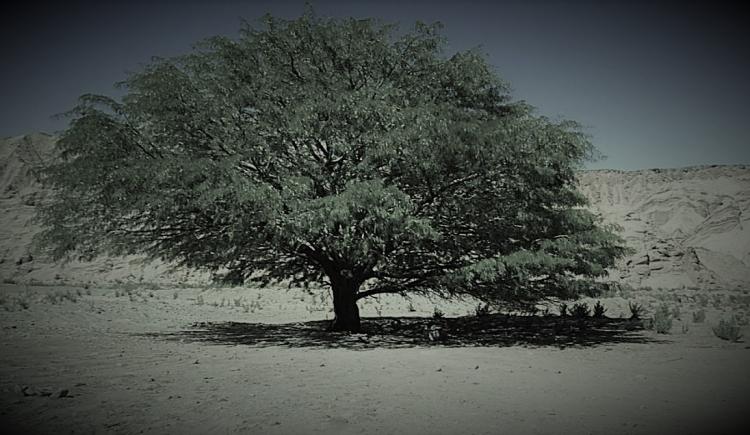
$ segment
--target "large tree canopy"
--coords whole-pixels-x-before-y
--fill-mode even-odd
[[[537,115],[524,103],[514,101],[483,55],[473,50],[445,56],[438,25],[418,24],[408,33],[372,20],[328,20],[309,13],[289,22],[267,16],[261,29],[245,25],[238,40],[218,36],[202,43],[190,54],[172,59],[158,59],[123,82],[124,96],[118,99],[84,94],[58,144],[62,159],[46,168],[46,181],[55,189],[54,199],[38,211],[45,228],[39,240],[59,257],[69,252],[124,254],[140,253],[218,272],[231,282],[289,280],[299,283],[322,282],[332,287],[335,315],[334,330],[359,330],[358,299],[375,294],[411,292],[474,296],[491,303],[533,303],[545,298],[568,298],[588,289],[624,251],[622,240],[584,208],[585,198],[577,191],[575,172],[595,149],[573,121],[555,122]]]

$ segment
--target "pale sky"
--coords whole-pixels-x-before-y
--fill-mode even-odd
[[[319,15],[341,17],[376,17],[408,27],[416,20],[443,22],[451,51],[480,46],[502,78],[511,84],[515,99],[524,99],[550,118],[570,118],[585,125],[596,147],[609,158],[587,166],[596,168],[634,169],[712,164],[750,164],[750,86],[749,13],[732,2],[548,1],[334,1],[310,1]],[[242,17],[252,22],[267,12],[289,19],[301,15],[305,1],[189,1],[165,0],[118,2],[36,2],[32,0],[6,7],[1,33],[3,66],[0,70],[0,136],[12,136],[37,131],[56,132],[66,127],[66,120],[51,117],[72,107],[81,93],[114,94],[113,84],[148,62],[151,56],[170,56],[187,52],[195,41],[218,34],[236,36]]]

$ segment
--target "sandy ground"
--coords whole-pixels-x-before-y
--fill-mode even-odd
[[[292,300],[286,291],[199,289],[114,289],[4,285],[0,287],[4,300],[0,315],[0,416],[4,433],[259,433],[282,434],[328,433],[443,434],[466,433],[742,433],[750,401],[750,346],[718,340],[710,328],[723,313],[709,306],[709,317],[704,323],[677,322],[669,335],[637,330],[604,335],[589,344],[540,344],[532,339],[478,345],[480,340],[463,344],[405,340],[379,343],[374,335],[365,334],[321,343],[300,335],[328,315],[326,302],[308,294]],[[428,317],[433,306],[420,300],[414,313],[398,304],[380,301],[363,306],[364,316],[388,315]],[[622,303],[615,298],[605,301],[614,316]],[[460,303],[448,316],[460,314]]]

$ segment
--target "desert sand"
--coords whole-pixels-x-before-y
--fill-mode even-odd
[[[735,319],[746,336],[750,299],[749,248],[750,168],[729,166],[639,171],[591,171],[580,173],[581,187],[606,222],[617,223],[636,254],[621,262],[611,276],[626,285],[601,297],[608,320],[559,318],[556,304],[532,317],[519,312],[475,316],[476,300],[448,301],[421,298],[381,297],[360,302],[366,333],[336,337],[324,332],[325,320],[333,316],[326,289],[223,287],[209,285],[208,275],[134,257],[55,263],[33,251],[29,244],[38,227],[31,221],[35,206],[47,194],[38,184],[33,167],[51,156],[55,137],[38,134],[0,140],[0,419],[4,433],[403,433],[428,434],[481,433],[738,433],[746,423],[750,389],[750,345],[718,339],[712,329],[723,319]],[[648,318],[660,304],[667,304],[674,323],[666,335],[642,327],[641,321],[630,321],[629,302],[645,305]],[[428,330],[436,324],[446,332],[443,340],[429,341]],[[446,314],[442,319],[432,317],[436,309]]]
[[[555,342],[555,331],[542,330],[539,340],[515,331],[508,341],[456,336],[463,343],[429,342],[419,331],[405,337],[374,333],[320,340],[320,320],[330,315],[326,304],[306,293],[288,293],[283,289],[129,289],[73,288],[6,285],[0,288],[4,297],[27,298],[28,308],[15,308],[0,315],[0,417],[11,433],[414,433],[419,434],[498,433],[737,433],[746,416],[750,386],[750,346],[726,342],[714,337],[710,326],[727,313],[711,307],[704,323],[690,321],[691,302],[681,303],[684,321],[676,320],[670,335],[619,327],[604,333],[593,324]],[[363,305],[366,331],[387,316],[396,316],[406,323],[411,316],[422,316],[420,327],[440,320],[431,319],[432,301],[415,301],[415,313],[402,308],[403,302],[380,300]],[[617,318],[623,299],[615,297],[603,301]],[[447,316],[467,315],[445,305]],[[647,303],[651,296],[644,293],[632,297]]]

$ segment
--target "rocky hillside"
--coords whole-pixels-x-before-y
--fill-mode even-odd
[[[589,199],[593,208],[599,212],[605,220],[620,225],[627,242],[638,252],[618,265],[617,277],[637,287],[696,288],[747,288],[750,281],[750,167],[739,166],[708,166],[674,169],[659,169],[635,171],[621,171],[605,170],[583,172],[580,176],[580,187]]]
[[[137,283],[160,284],[202,284],[209,281],[207,275],[188,270],[173,267],[164,263],[147,261],[137,256],[120,257],[116,258],[101,257],[89,262],[75,260],[55,263],[31,250],[31,242],[34,234],[41,228],[33,222],[34,207],[48,193],[41,188],[34,169],[53,156],[55,137],[39,132],[31,135],[0,139],[0,281],[11,283],[65,283],[74,284],[93,283],[100,284]]]
[[[638,253],[623,260],[611,276],[636,287],[723,289],[747,288],[750,283],[750,168],[743,166],[712,166],[677,169],[662,169],[635,171],[617,171],[609,170],[585,171],[580,174],[580,187],[590,200],[593,208],[607,221],[620,225],[627,242]],[[32,135],[0,139],[0,279],[9,282],[42,282],[95,283],[102,284],[124,282],[201,284],[207,281],[207,275],[170,267],[160,262],[148,262],[136,256],[121,258],[99,258],[91,262],[70,261],[66,263],[54,263],[30,251],[30,241],[39,228],[32,221],[35,206],[45,195],[34,173],[34,167],[51,157],[55,137],[43,134]]]

